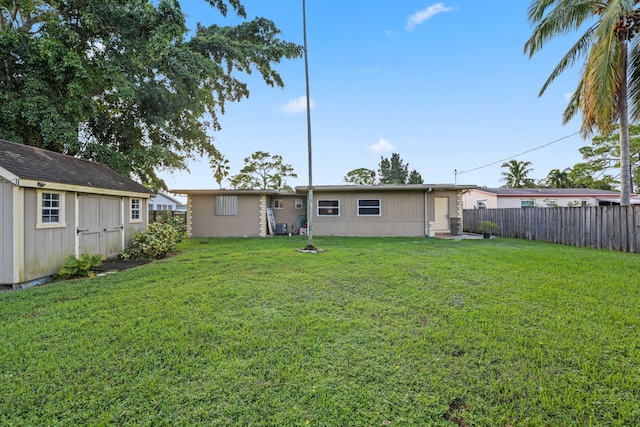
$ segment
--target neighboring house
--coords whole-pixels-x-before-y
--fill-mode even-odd
[[[485,208],[489,209],[502,208],[550,207],[587,206],[597,206],[619,204],[619,192],[614,191],[577,188],[562,189],[548,188],[489,188],[481,187],[465,191],[463,195],[463,203],[464,209]],[[640,203],[640,198],[633,194],[631,201],[635,204]]]
[[[0,140],[0,284],[18,284],[46,277],[57,273],[67,255],[101,254],[106,258],[115,256],[129,244],[133,234],[146,229],[148,220],[147,200],[152,193],[141,185],[120,175],[105,165],[33,147]]]
[[[149,201],[149,211],[186,211],[186,206],[179,201],[175,198],[167,194],[159,192],[151,197]]]
[[[476,186],[447,184],[417,185],[391,185],[369,186],[344,185],[328,186],[314,186],[313,234],[323,236],[432,236],[438,233],[462,232],[462,192]],[[293,233],[304,233],[307,219],[307,187],[296,187],[296,192],[279,192],[271,190],[170,190],[174,193],[187,195],[187,219],[188,235],[194,237],[223,237],[242,236],[263,237],[284,229],[279,224],[285,224],[285,229]],[[277,227],[270,227],[272,221]]]

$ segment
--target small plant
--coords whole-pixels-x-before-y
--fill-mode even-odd
[[[101,265],[103,256],[100,254],[91,255],[82,253],[78,259],[75,255],[70,255],[65,258],[63,265],[55,276],[58,279],[69,279],[83,277],[93,277],[94,273],[92,269]]]
[[[499,227],[496,223],[489,221],[482,221],[479,226],[479,228],[480,232],[484,235],[491,235],[493,230],[495,230],[499,229]]]
[[[166,257],[170,252],[175,250],[177,244],[180,240],[179,232],[170,224],[160,222],[156,222],[149,225],[146,231],[134,234],[131,246],[123,251],[120,255],[123,260],[140,259],[158,259]]]

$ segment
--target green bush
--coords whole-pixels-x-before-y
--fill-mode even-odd
[[[168,224],[172,226],[176,230],[178,234],[178,243],[186,238],[187,232],[186,222],[183,216],[179,216],[173,215],[168,212],[162,212],[157,218],[155,222],[158,222],[164,224]]]
[[[83,277],[91,277],[94,275],[92,268],[100,266],[103,258],[101,254],[92,255],[86,254],[81,254],[79,259],[74,256],[76,255],[70,255],[65,258],[63,265],[55,276],[58,279],[67,279]]]
[[[175,250],[177,244],[180,240],[179,232],[169,223],[155,222],[150,224],[145,232],[140,232],[133,235],[131,247],[124,250],[120,255],[121,258],[126,260],[135,259],[157,259],[166,257],[171,252]]]

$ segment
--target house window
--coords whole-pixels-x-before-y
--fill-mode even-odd
[[[521,208],[524,208],[535,207],[535,203],[534,200],[521,200]]]
[[[295,199],[295,208],[296,210],[300,210],[303,209],[303,200],[301,199]]]
[[[273,208],[276,209],[284,209],[284,199],[274,199],[273,202]]]
[[[136,198],[132,198],[130,201],[130,222],[142,222],[141,209],[141,200]]]
[[[340,216],[340,204],[339,200],[318,200],[318,216]]]
[[[380,199],[363,199],[358,201],[358,216],[381,216],[381,203]]]
[[[477,204],[477,208],[480,209],[486,209],[486,202],[482,201],[478,201]]]
[[[558,207],[558,203],[557,199],[546,199],[545,201],[548,207]]]
[[[39,211],[36,223],[36,228],[45,228],[66,227],[64,211],[64,192],[38,191],[37,195],[38,201]]]
[[[238,196],[216,196],[214,199],[214,216],[238,216]]]
[[[589,206],[589,204],[588,200],[581,200],[580,205],[580,206],[585,207]]]

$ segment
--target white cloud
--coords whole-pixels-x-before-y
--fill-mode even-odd
[[[447,6],[443,3],[437,3],[431,6],[430,6],[425,9],[418,12],[409,18],[408,22],[406,26],[406,30],[411,31],[417,26],[422,24],[427,20],[440,13],[448,12],[454,10],[454,8]]]
[[[390,142],[383,138],[381,138],[378,143],[375,144],[368,147],[369,151],[376,154],[384,152],[388,152],[394,150],[395,146],[390,143]]]
[[[276,109],[286,114],[296,114],[306,112],[307,104],[307,100],[306,96],[300,96],[299,98],[291,100],[284,105],[285,106],[277,107]],[[310,99],[310,107],[312,111],[315,105],[314,101]]]

